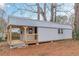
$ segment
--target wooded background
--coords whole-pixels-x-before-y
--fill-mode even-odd
[[[4,6],[0,8],[0,21],[1,19],[0,24],[0,32],[5,32],[2,30],[6,28],[6,24],[8,23],[8,16],[14,16],[21,17],[30,18],[32,20],[46,21],[54,23],[57,23],[71,25],[73,28],[73,33],[75,32],[75,34],[74,33],[73,36],[75,35],[75,38],[76,36],[78,33],[77,33],[79,29],[78,23],[79,25],[78,21],[79,22],[78,18],[79,18],[78,16],[79,12],[78,14],[79,10],[78,11],[79,7],[79,4],[77,3],[78,4],[68,3],[7,3],[5,4],[4,5]]]

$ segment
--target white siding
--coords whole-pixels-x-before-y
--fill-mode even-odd
[[[12,24],[10,25],[24,26],[33,26],[38,27],[38,40],[39,42],[44,41],[57,40],[63,39],[67,39],[72,38],[72,26],[70,25],[59,24],[50,22],[42,21],[43,22],[39,21],[36,21],[28,19],[25,19],[16,17],[13,17],[9,18],[9,24],[8,25]],[[63,30],[63,34],[58,34],[58,28],[62,28]]]
[[[65,29],[63,30],[63,34],[58,34],[58,29],[46,28],[38,28],[38,41],[40,42],[47,41],[54,40],[67,39],[72,38],[72,30]]]
[[[62,39],[72,38],[72,30],[64,30],[63,36],[64,38]]]

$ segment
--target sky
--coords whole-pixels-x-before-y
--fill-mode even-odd
[[[5,4],[0,4],[0,7],[5,10],[6,14],[10,16],[12,15],[15,16],[20,17],[24,17],[33,19],[37,19],[37,13],[33,13],[28,11],[20,10],[16,10],[19,9],[26,9],[24,8],[29,9],[31,9],[37,11],[37,6],[35,6],[35,3],[14,3],[16,4],[11,3],[7,3]],[[57,12],[57,15],[67,15],[68,16],[72,13],[74,13],[74,11],[73,7],[74,9],[73,5],[75,4],[66,3],[63,5],[60,4],[62,3],[57,4],[62,6],[60,6],[56,8],[60,11],[71,11],[71,13],[69,12]],[[50,3],[47,3],[47,6],[46,13],[48,21],[50,18],[50,11],[49,13],[50,7]],[[45,4],[41,3],[40,4],[40,5],[43,9],[43,5]],[[41,15],[41,20],[43,20],[42,16]],[[30,5],[30,6],[29,7],[29,5]],[[32,7],[32,5],[33,5],[33,6]]]

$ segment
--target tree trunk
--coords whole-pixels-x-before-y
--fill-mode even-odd
[[[42,15],[43,19],[43,20],[47,21],[46,14],[46,3],[44,3],[44,8],[42,9],[39,5],[39,3],[37,3],[37,10],[38,14],[37,12],[38,16],[38,20],[40,20],[40,15]]]
[[[45,21],[47,21],[46,14],[46,3],[44,3],[44,15],[43,16]]]
[[[37,17],[39,21],[40,19],[40,7],[38,2],[37,4]]]
[[[52,22],[56,22],[56,3],[51,3],[51,16],[50,21]]]
[[[53,3],[51,3],[51,17],[50,21],[53,22],[53,18],[54,12]]]
[[[79,30],[79,3],[76,3],[75,6],[75,22],[76,30]]]
[[[74,38],[78,39],[79,26],[79,3],[76,3],[75,6],[74,10],[75,8],[75,15],[74,28],[74,33],[76,34],[77,32],[77,35],[75,35],[76,37]]]

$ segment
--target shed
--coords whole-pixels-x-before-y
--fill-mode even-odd
[[[44,21],[40,21],[28,19],[19,17],[9,17],[8,27],[7,27],[9,35],[8,33],[8,42],[12,43],[10,42],[13,40],[15,40],[15,39],[13,39],[12,34],[12,29],[14,28],[18,28],[19,32],[16,33],[20,34],[15,36],[20,37],[16,39],[18,40],[20,40],[26,43],[27,44],[32,43],[36,43],[50,41],[57,40],[68,39],[72,39],[72,26],[70,25],[61,24],[49,22]]]

